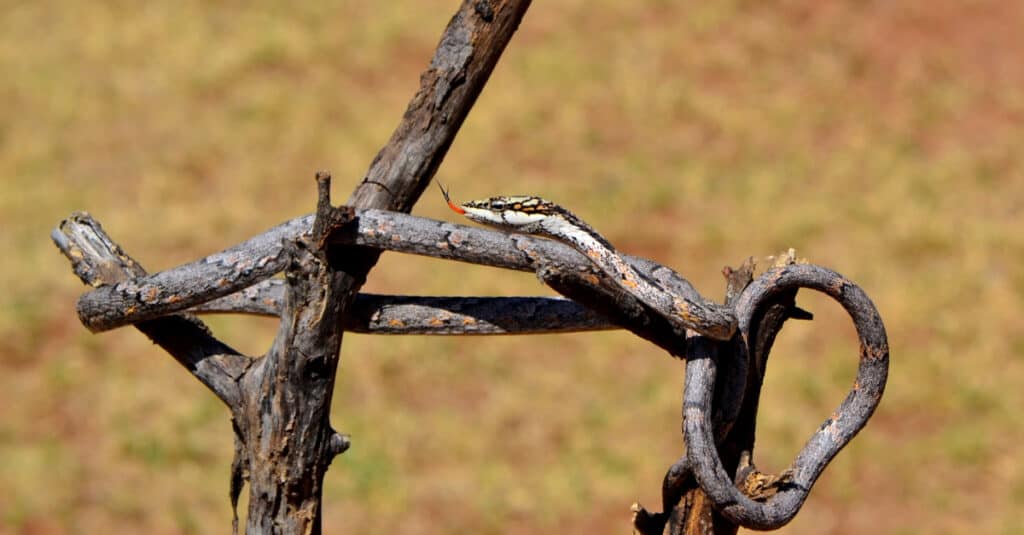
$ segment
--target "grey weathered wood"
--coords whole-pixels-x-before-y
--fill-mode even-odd
[[[78,304],[79,317],[90,330],[102,331],[188,309],[217,298],[241,291],[283,268],[282,244],[309,234],[313,216],[304,216],[281,224],[254,238],[203,259],[158,273],[118,284],[99,287],[81,297]],[[580,274],[578,278],[596,287],[603,275],[586,256],[566,244],[547,239],[440,221],[393,212],[370,209],[356,211],[356,220],[329,238],[340,244],[381,249],[522,271],[535,271],[554,266]],[[625,255],[626,260],[637,270],[710,309],[731,315],[731,311],[702,297],[687,280],[673,270],[649,260]]]
[[[52,237],[84,282],[99,287],[80,298],[78,310],[83,323],[95,331],[133,324],[169,352],[231,408],[236,442],[230,495],[234,505],[246,481],[251,486],[247,531],[262,533],[320,533],[322,479],[333,457],[349,448],[349,438],[332,429],[329,412],[343,331],[461,333],[533,332],[539,320],[598,329],[618,324],[688,361],[684,405],[685,456],[668,470],[663,485],[663,512],[653,514],[636,505],[633,525],[642,533],[735,533],[738,526],[772,530],[795,516],[821,471],[868,421],[883,392],[888,370],[888,348],[881,319],[862,289],[834,273],[818,266],[784,266],[750,282],[749,271],[728,272],[727,306],[706,302],[677,272],[644,259],[627,259],[642,275],[704,304],[714,313],[739,318],[739,333],[730,340],[713,340],[682,331],[665,306],[646,304],[595,268],[585,256],[562,243],[402,215],[424,191],[528,6],[528,0],[465,0],[448,26],[404,118],[344,207],[330,206],[328,175],[319,173],[317,213],[290,221],[215,256],[149,276],[87,217],[77,214],[61,225]],[[839,301],[852,316],[862,345],[858,379],[848,397],[809,441],[788,470],[776,476],[759,473],[752,462],[756,414],[768,353],[786,318],[807,318],[794,304],[797,289],[819,289]],[[566,300],[545,298],[423,298],[400,296],[359,296],[358,291],[383,249],[535,272],[543,282],[594,312]],[[250,360],[216,340],[187,310],[254,312],[281,316],[279,332],[266,356]],[[283,269],[285,281],[266,280]]]
[[[345,204],[360,208],[376,208],[404,212],[409,211],[429,184],[463,122],[489,78],[497,62],[530,5],[530,0],[464,0],[443,34],[428,68],[421,74],[420,89],[410,102],[401,122],[384,148],[378,153],[366,176]]]
[[[330,427],[330,407],[342,338],[341,321],[341,302],[349,298],[344,273],[332,267],[328,253],[317,245],[318,231],[313,236],[292,242],[283,251],[287,261],[285,306],[277,335],[270,350],[241,380],[244,397],[241,406],[233,408],[236,433],[236,469],[247,479],[251,489],[247,528],[250,533],[306,533],[319,531],[323,477],[333,457],[348,447],[348,441]],[[329,205],[329,178],[322,174],[319,178],[320,201],[317,216],[317,223],[352,217],[352,210],[337,210]]]
[[[284,252],[285,245],[309,233],[312,223],[312,215],[289,221],[247,241],[194,262],[150,275],[134,277],[103,285],[81,297],[77,305],[80,321],[93,332],[99,332],[180,311],[205,301],[228,295],[274,275],[284,269],[287,258]]]
[[[652,513],[634,505],[634,526],[641,534],[731,534],[740,526],[755,529],[776,529],[788,523],[798,512],[821,473],[834,456],[863,428],[879,403],[887,378],[889,351],[884,327],[876,309],[864,292],[852,282],[827,269],[812,265],[792,264],[777,267],[746,285],[752,267],[748,264],[738,271],[726,270],[729,281],[728,301],[734,305],[740,322],[740,336],[728,344],[693,335],[687,346],[687,373],[684,397],[684,434],[687,453],[668,470],[663,486],[663,513]],[[770,348],[787,318],[809,319],[809,314],[795,307],[795,295],[800,287],[822,291],[840,303],[852,317],[861,344],[859,373],[848,396],[809,440],[788,469],[777,475],[759,473],[753,462],[754,435],[759,398]],[[721,409],[721,404],[738,399],[743,400],[740,409]],[[746,379],[719,382],[720,371]],[[747,366],[736,366],[742,360],[747,360]],[[729,418],[735,420],[726,431]]]
[[[330,428],[329,411],[341,341],[343,321],[381,250],[360,246],[329,244],[322,238],[335,226],[354,215],[352,210],[331,208],[327,193],[329,178],[320,175],[317,217],[296,220],[213,257],[150,277],[145,275],[130,259],[118,258],[113,264],[123,275],[82,279],[103,284],[98,292],[88,294],[79,302],[79,316],[92,331],[135,322],[143,330],[152,321],[158,329],[152,335],[231,407],[236,443],[231,482],[231,501],[235,505],[244,482],[251,488],[247,530],[256,533],[320,533],[322,479],[332,458],[349,446],[347,439]],[[529,0],[464,0],[445,30],[429,67],[421,77],[421,86],[387,145],[380,151],[348,203],[354,207],[409,211],[432,177],[528,7]],[[272,349],[256,360],[220,358],[231,366],[229,372],[207,364],[215,360],[208,352],[235,353],[199,329],[181,325],[182,318],[151,319],[232,294],[284,269],[287,287],[280,328]],[[104,264],[84,267],[73,255],[68,255],[79,274],[115,272]],[[54,235],[61,250],[74,251],[63,232]],[[228,373],[237,367],[242,374]]]
[[[348,441],[330,427],[329,411],[342,335],[340,324],[381,252],[375,249],[327,244],[324,235],[352,214],[351,209],[340,210],[329,207],[326,182],[321,176],[317,215],[311,241],[300,239],[288,246],[290,261],[285,271],[289,287],[285,311],[275,343],[262,362],[242,379],[245,401],[241,411],[235,411],[236,448],[232,474],[232,501],[237,500],[241,480],[248,480],[250,501],[247,530],[256,533],[321,533],[321,496],[323,477],[334,455],[348,447]],[[421,86],[387,145],[378,153],[365,178],[347,203],[353,207],[409,211],[429,182],[528,7],[529,0],[465,0],[447,26],[429,68],[421,75]]]
[[[571,300],[551,297],[454,297],[381,295],[360,293],[353,302],[348,314],[342,321],[342,328],[347,331],[369,334],[434,334],[438,335],[563,333],[613,329],[618,328],[601,316]],[[73,260],[73,267],[81,273],[86,284],[103,286],[124,277],[111,278],[110,273],[117,275],[119,269],[145,278],[145,273],[102,228],[99,222],[87,214],[75,214],[54,231],[54,237],[63,253]],[[189,313],[243,313],[279,317],[284,313],[286,283],[280,279],[269,279],[230,295],[189,308]],[[186,276],[192,269],[174,268],[174,278],[180,278],[184,286],[203,287],[202,283],[190,285]],[[172,306],[173,311],[154,307],[152,318],[165,319],[181,308]],[[144,319],[135,324],[144,329],[151,328],[150,319]],[[84,243],[104,245],[100,249],[95,245],[83,246]],[[161,278],[171,278],[166,271]],[[213,345],[220,350],[227,352],[222,346]],[[190,299],[200,293],[189,293]]]
[[[613,329],[617,328],[606,319],[569,299],[546,297],[449,297],[382,295],[360,293],[352,304],[342,326],[345,331],[367,334],[407,335],[412,334],[441,335],[472,335],[563,333]],[[243,313],[278,317],[282,314],[284,298],[284,281],[277,279],[271,279],[236,293],[189,309],[196,313]]]
[[[731,523],[716,514],[712,505],[695,479],[686,451],[678,460],[668,469],[662,483],[662,512],[650,513],[638,504],[633,505],[633,522],[635,530],[643,535],[707,535],[713,533],[726,533]],[[727,349],[720,352],[718,365],[723,369],[725,380],[714,384],[714,406],[713,426],[717,445],[722,446],[728,443],[725,437],[733,429],[742,410],[752,398],[750,391],[754,374],[749,373],[748,356],[738,338],[729,343]],[[738,269],[722,268],[726,283],[725,302],[727,306],[735,307],[737,299],[752,280],[755,267],[753,258],[748,258]],[[716,348],[703,344],[688,349],[689,354],[717,352]],[[688,377],[693,377],[693,381],[707,381],[697,376],[702,371],[688,372]],[[697,337],[696,333],[686,333],[689,338]],[[685,403],[682,411],[685,416]]]
[[[830,461],[865,425],[880,401],[887,378],[889,351],[885,330],[879,315],[872,302],[858,286],[834,272],[817,266],[797,264],[773,269],[754,281],[736,301],[741,333],[749,345],[753,340],[750,330],[752,318],[761,304],[770,302],[775,295],[800,288],[809,288],[825,293],[841,304],[853,320],[860,344],[858,373],[849,395],[810,438],[788,469],[778,476],[763,476],[750,464],[740,467],[740,473],[730,474],[724,468],[718,454],[709,420],[712,389],[701,383],[715,380],[715,360],[704,355],[688,356],[687,373],[685,431],[689,460],[698,481],[718,512],[734,523],[753,529],[776,529],[789,522],[799,510],[817,479]],[[752,450],[746,460],[752,462]]]
[[[230,407],[238,404],[242,398],[236,381],[248,368],[250,360],[215,338],[201,321],[191,315],[177,314],[136,323],[135,327],[165,350]],[[108,285],[145,275],[145,270],[119,247],[87,213],[74,214],[64,221],[50,235],[60,251],[70,260],[73,270],[85,284],[92,286]]]
[[[616,325],[633,325],[633,331],[674,353],[683,333],[663,319],[671,310],[652,311],[633,296],[623,291],[580,252],[565,244],[551,240],[434,220],[393,212],[369,209],[356,211],[356,220],[330,235],[330,241],[343,245],[376,248],[537,273],[556,290],[593,308],[610,318],[621,316]],[[312,224],[312,216],[304,216],[277,226],[261,236],[229,249],[232,254],[222,253],[125,284],[101,287],[80,297],[78,309],[83,322],[95,329],[107,329],[188,309],[228,293],[240,291],[256,279],[250,273],[226,270],[227,263],[213,260],[229,256],[236,257],[251,243],[285,243],[307,234]],[[625,256],[626,260],[640,272],[679,294],[703,303],[706,308],[731,315],[731,310],[704,299],[686,279],[671,269],[646,259]],[[255,248],[249,257],[281,259],[279,246]],[[196,284],[195,280],[218,280],[218,285]],[[244,262],[236,262],[229,265],[249,265]],[[138,288],[149,288],[141,295]],[[157,296],[148,301],[147,295]]]

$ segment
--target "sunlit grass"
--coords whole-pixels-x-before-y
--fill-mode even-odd
[[[720,267],[790,248],[859,282],[876,302],[889,329],[893,366],[886,395],[875,419],[829,469],[788,532],[1017,533],[1024,518],[1024,469],[1016,450],[1024,435],[1017,413],[1024,402],[1024,195],[1021,69],[1023,12],[1014,3],[905,0],[868,6],[856,2],[708,3],[535,2],[439,171],[460,199],[503,193],[537,193],[568,206],[624,250],[674,266],[715,299],[724,291]],[[232,439],[226,410],[182,369],[132,330],[90,335],[75,318],[74,302],[82,289],[46,236],[72,210],[88,209],[149,270],[163,269],[223,248],[314,207],[313,172],[327,167],[335,175],[335,198],[345,198],[397,124],[456,2],[219,4],[27,3],[5,8],[0,18],[0,176],[0,246],[8,253],[0,271],[0,459],[0,532],[217,532],[230,523],[227,491]],[[682,365],[622,332],[499,339],[345,337],[333,425],[353,435],[353,448],[331,466],[325,489],[327,523],[358,531],[503,533],[623,531],[633,499],[656,507],[662,474],[681,451],[678,420]],[[845,394],[855,375],[855,338],[840,308],[823,296],[800,295],[817,320],[787,325],[769,365],[756,457],[766,468],[781,469]],[[378,293],[549,295],[533,276],[385,254],[366,287]],[[209,322],[223,339],[250,354],[261,354],[275,333],[271,320],[216,317]],[[422,216],[449,218],[434,191],[414,211]]]

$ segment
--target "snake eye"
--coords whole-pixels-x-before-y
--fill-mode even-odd
[[[493,210],[498,211],[504,210],[506,206],[506,202],[502,199],[491,199],[489,202],[489,208]]]

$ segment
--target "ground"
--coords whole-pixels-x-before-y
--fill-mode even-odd
[[[878,414],[826,472],[787,533],[1024,533],[1024,465],[1019,461],[1024,400],[1024,51],[1024,3],[990,0],[697,2],[535,1],[439,172],[458,199],[525,193],[542,195],[570,208],[626,252],[650,257],[685,273],[706,296],[722,296],[721,267],[789,248],[858,282],[875,301],[888,327],[894,365]],[[0,268],[0,533],[100,532],[203,533],[228,530],[231,433],[226,410],[171,359],[130,328],[93,336],[78,323],[73,306],[83,289],[46,236],[73,210],[89,210],[148,270],[160,270],[218,250],[315,207],[314,171],[332,170],[336,198],[346,198],[397,123],[456,1],[381,2],[204,3],[42,2],[7,6],[0,17],[0,177],[0,246],[6,253]],[[626,333],[506,338],[346,337],[332,422],[353,437],[353,448],[334,462],[325,482],[327,532],[451,533],[626,532],[633,500],[656,507],[662,474],[679,453],[681,363]],[[759,425],[757,460],[765,469],[780,470],[850,388],[856,359],[853,330],[838,306],[817,295],[801,294],[799,301],[817,320],[787,325],[771,361]],[[386,254],[365,289],[392,294],[548,295],[533,276]],[[269,320],[216,317],[209,322],[226,341],[253,355],[263,352],[275,331]],[[440,196],[431,190],[413,213],[451,219]]]

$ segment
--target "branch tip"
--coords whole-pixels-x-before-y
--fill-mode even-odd
[[[666,513],[653,513],[648,511],[638,502],[634,502],[630,508],[632,515],[631,522],[634,532],[640,535],[657,535],[663,533],[667,518]]]
[[[336,456],[348,450],[351,445],[351,437],[346,434],[341,434],[337,432],[334,432],[330,439],[329,447],[332,454]]]
[[[321,212],[325,208],[330,206],[330,195],[331,175],[329,171],[322,170],[316,172],[315,177],[318,188],[318,212]]]

